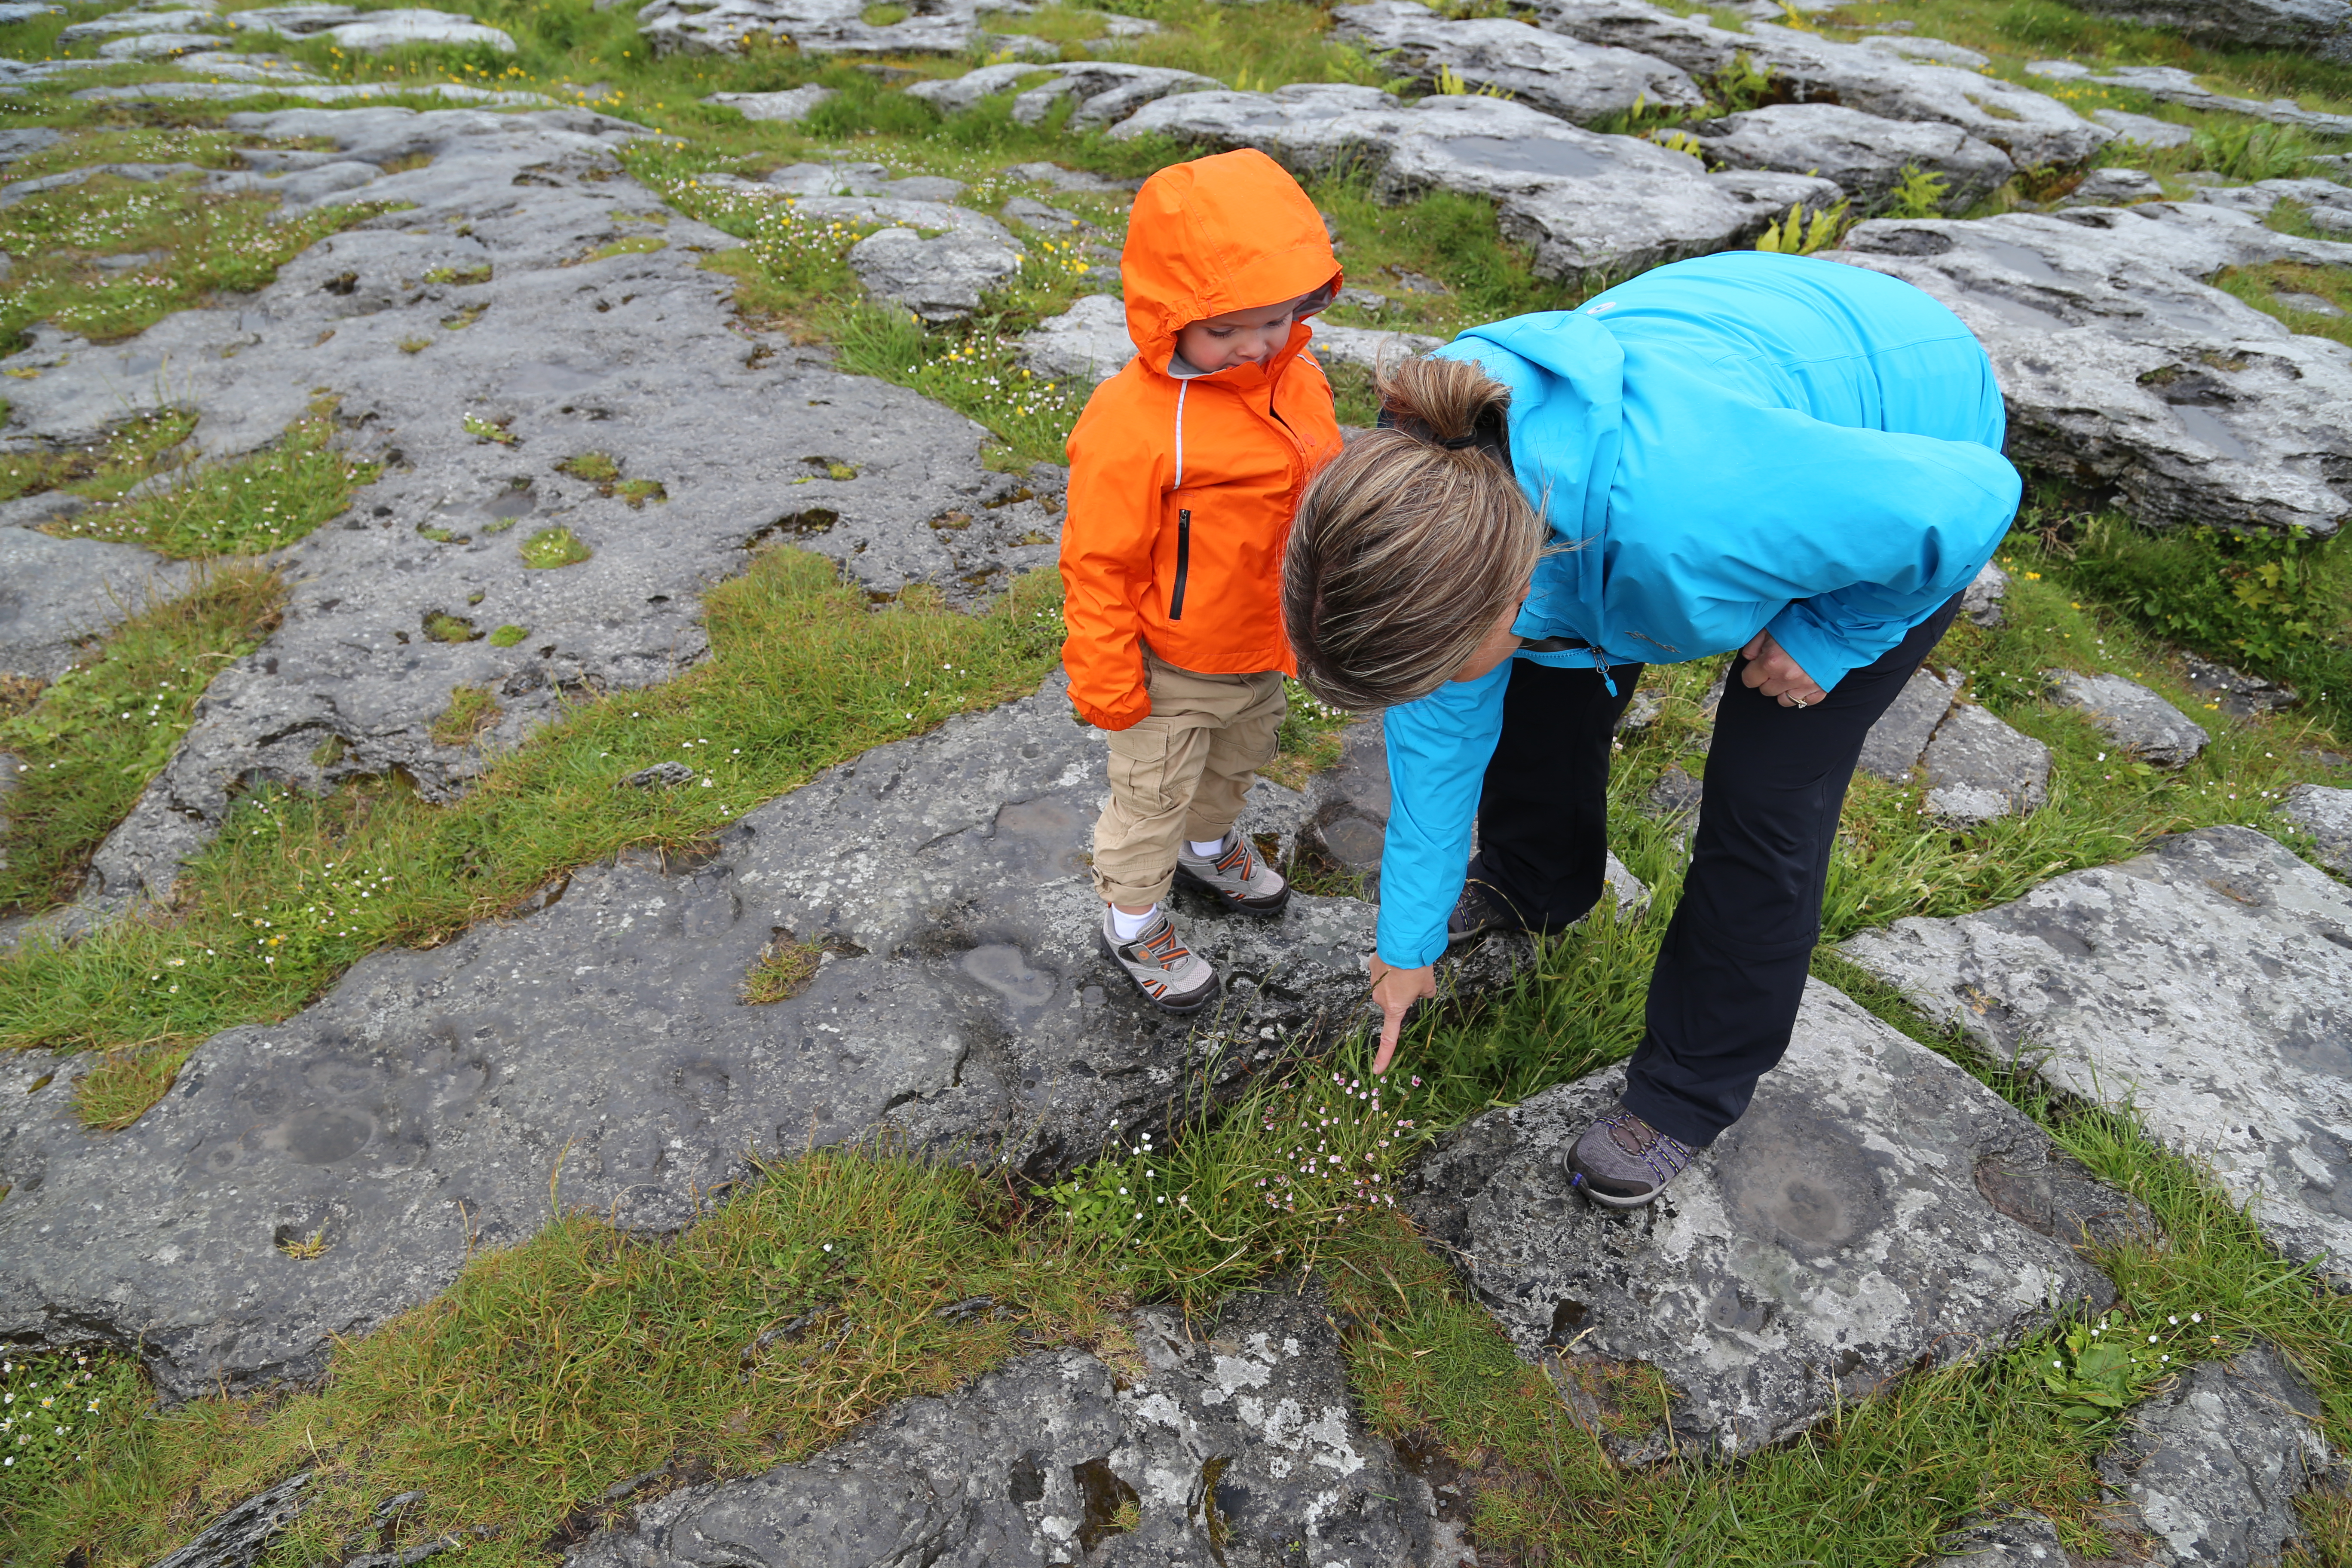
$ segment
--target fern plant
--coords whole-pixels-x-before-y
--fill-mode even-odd
[[[1949,189],[1948,178],[1938,173],[1923,170],[1915,163],[1906,163],[1897,183],[1889,193],[1885,216],[1905,219],[1925,219],[1943,216],[1943,202]]]
[[[1801,204],[1793,204],[1782,219],[1768,226],[1755,247],[1758,250],[1797,255],[1811,255],[1829,246],[1841,236],[1846,226],[1850,203],[1840,202],[1837,205],[1807,215]]]

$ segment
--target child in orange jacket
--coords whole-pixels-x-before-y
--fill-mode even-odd
[[[1102,943],[1153,1003],[1170,1013],[1192,1013],[1217,994],[1215,968],[1180,942],[1161,906],[1174,876],[1208,889],[1228,908],[1272,917],[1286,904],[1289,889],[1234,825],[1257,771],[1272,759],[1284,710],[1283,677],[1294,668],[1279,611],[1281,563],[1294,510],[1309,476],[1340,447],[1330,388],[1307,347],[1307,318],[1337,294],[1341,276],[1319,215],[1299,186],[1263,153],[1244,149],[1165,168],[1142,185],[1134,205],[1121,265],[1127,321],[1139,355],[1093,394],[1066,446],[1072,470],[1061,552],[1068,631],[1063,657],[1078,714],[1108,731],[1110,798],[1096,826],[1093,880],[1105,901]]]

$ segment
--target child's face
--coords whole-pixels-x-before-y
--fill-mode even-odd
[[[1177,351],[1185,362],[1204,373],[1213,373],[1240,363],[1265,364],[1286,345],[1291,328],[1297,300],[1276,305],[1230,312],[1190,324],[1177,332]]]

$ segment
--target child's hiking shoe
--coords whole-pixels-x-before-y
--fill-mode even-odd
[[[1163,910],[1132,941],[1121,942],[1116,936],[1110,907],[1106,904],[1100,930],[1101,943],[1148,999],[1162,1011],[1183,1016],[1196,1011],[1216,996],[1221,985],[1213,965],[1181,942]]]
[[[1696,1150],[1650,1126],[1620,1102],[1586,1130],[1564,1159],[1571,1183],[1595,1202],[1615,1208],[1634,1208],[1650,1203],[1692,1162]]]
[[[1248,837],[1236,829],[1229,829],[1215,857],[1194,855],[1188,842],[1179,842],[1177,876],[1218,896],[1223,906],[1264,917],[1278,914],[1286,905],[1291,890],[1283,877],[1265,863]]]

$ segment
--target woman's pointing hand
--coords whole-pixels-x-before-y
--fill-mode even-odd
[[[1373,1000],[1384,1015],[1381,1034],[1372,1070],[1377,1076],[1386,1073],[1400,1039],[1402,1026],[1413,1002],[1436,995],[1433,966],[1406,969],[1391,966],[1375,954],[1368,959]]]

